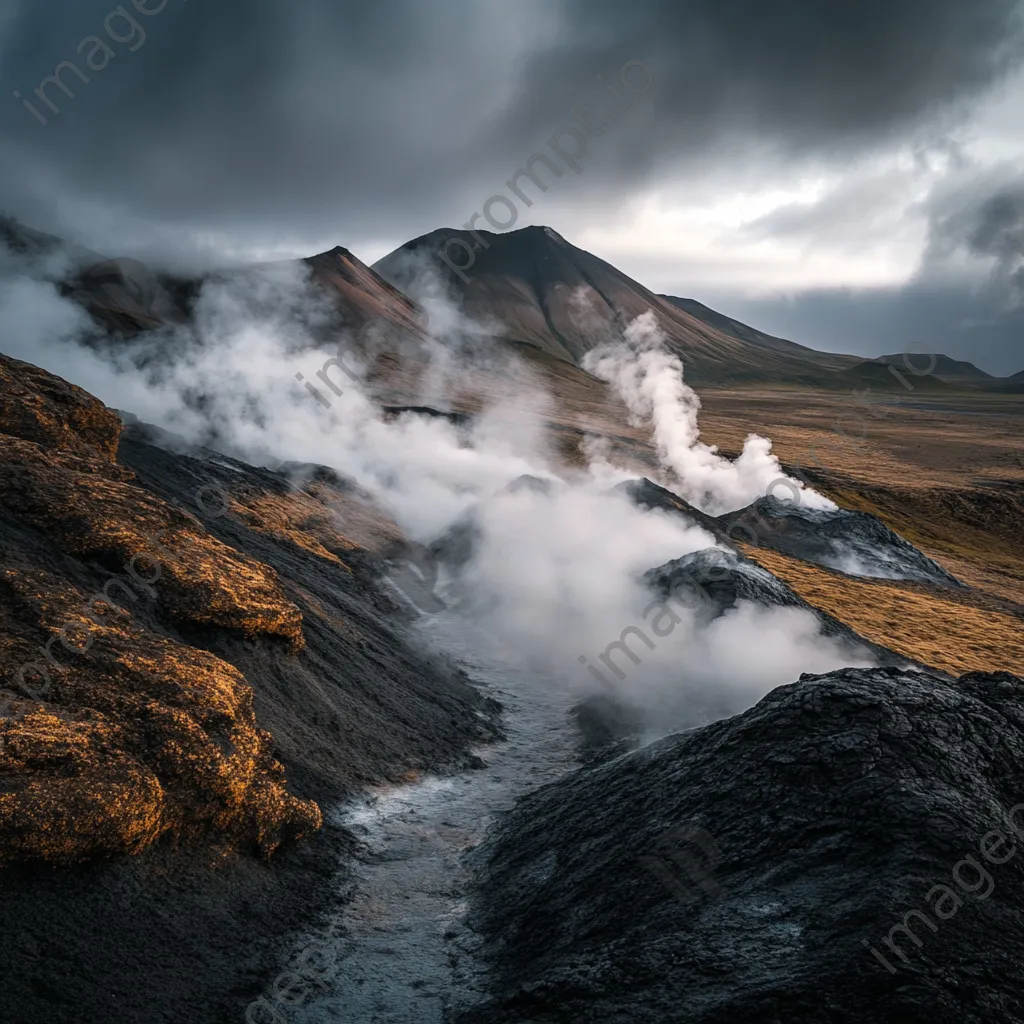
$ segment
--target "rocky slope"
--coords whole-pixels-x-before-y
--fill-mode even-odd
[[[466,761],[469,746],[494,736],[493,707],[452,668],[413,650],[401,625],[408,614],[380,583],[383,551],[402,550],[401,532],[355,486],[315,467],[292,467],[292,478],[242,465],[207,451],[172,451],[160,434],[137,425],[123,433],[119,416],[78,388],[24,363],[0,355],[0,659],[3,742],[0,757],[0,955],[6,1019],[19,1022],[202,1019],[243,1012],[248,986],[263,985],[274,964],[280,937],[326,906],[344,837],[322,827],[321,810],[366,785]],[[275,851],[273,871],[259,866]]]
[[[473,921],[488,943],[494,997],[459,1023],[567,1020],[736,1024],[883,1022],[958,1024],[1023,1020],[1024,866],[1017,844],[1024,835],[1024,680],[1004,674],[964,676],[955,684],[925,673],[878,669],[841,671],[776,689],[746,714],[665,740],[548,786],[520,802],[473,857],[482,881],[474,901]]]
[[[841,508],[830,510],[813,509],[766,496],[745,509],[719,517],[727,531],[732,530],[731,536],[758,544],[818,565],[840,570],[850,575],[918,582],[957,587],[962,586],[956,578],[871,514]]]

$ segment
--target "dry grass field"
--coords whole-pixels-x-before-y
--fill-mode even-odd
[[[843,506],[874,514],[969,586],[963,591],[878,580],[854,579],[762,548],[747,552],[814,605],[836,616],[866,637],[953,674],[974,670],[1024,672],[1024,396],[964,395],[891,409],[884,417],[857,405],[852,396],[793,391],[703,391],[704,439],[736,451],[751,429],[771,437],[784,464],[804,469],[818,487]],[[840,423],[848,438],[836,432],[837,417],[850,412]]]
[[[866,638],[956,676],[972,671],[1008,671],[1024,675],[1024,622],[1018,613],[993,607],[984,594],[883,580],[855,579],[763,548],[755,549],[744,546],[745,553],[784,581],[810,604],[840,619]]]

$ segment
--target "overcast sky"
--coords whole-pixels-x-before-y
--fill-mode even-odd
[[[1024,369],[1024,86],[1022,13],[1020,0],[506,0],[127,0],[119,15],[108,0],[0,0],[0,67],[8,96],[0,105],[0,207],[28,223],[105,252],[161,260],[234,260],[309,253],[342,244],[370,263],[411,237],[441,226],[460,226],[562,127],[582,113],[601,134],[589,135],[579,174],[565,172],[514,224],[544,223],[658,291],[694,297],[760,327],[823,348],[879,354],[922,342],[1003,375]],[[655,80],[625,111],[605,89],[629,60],[645,63]],[[33,93],[44,78],[69,59],[89,81],[66,66],[60,76],[75,98],[46,87],[57,114]],[[48,124],[21,105],[29,99]]]

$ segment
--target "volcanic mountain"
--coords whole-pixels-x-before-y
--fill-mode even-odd
[[[499,321],[507,340],[540,349],[563,360],[578,363],[589,350],[618,335],[630,321],[651,309],[668,339],[669,347],[684,360],[688,380],[699,384],[770,380],[820,385],[834,371],[857,364],[857,357],[824,353],[756,331],[689,300],[657,295],[603,260],[571,244],[549,227],[529,227],[500,234],[478,230],[479,243],[470,232],[441,229],[410,241],[373,265],[375,270],[398,287],[407,287],[414,273],[425,260],[437,263],[440,251],[461,265],[468,264],[468,251],[450,244],[460,239],[475,255],[463,273],[451,275],[451,290],[468,316],[485,323]]]
[[[425,266],[434,266],[449,283],[448,293],[471,319],[493,328],[508,341],[579,365],[587,352],[606,341],[619,338],[626,324],[647,311],[653,311],[672,351],[682,359],[689,384],[719,386],[771,384],[845,390],[893,381],[887,367],[905,368],[903,354],[873,359],[819,351],[760,331],[691,299],[654,293],[607,262],[574,245],[549,227],[533,226],[502,233],[441,228],[411,240],[373,264],[373,270],[404,291]],[[916,377],[926,390],[950,390],[945,385],[972,390],[1015,391],[1020,382],[995,378],[970,363],[938,354],[931,372]],[[919,356],[913,365],[926,367],[929,359]]]

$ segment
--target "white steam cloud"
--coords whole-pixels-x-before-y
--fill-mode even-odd
[[[825,671],[851,663],[851,656],[821,634],[811,613],[742,605],[709,624],[681,605],[668,614],[643,584],[642,572],[715,543],[710,535],[683,518],[640,509],[608,487],[622,476],[595,445],[589,466],[568,476],[544,448],[534,383],[488,409],[469,429],[457,428],[445,419],[409,414],[389,418],[359,384],[343,379],[344,391],[327,410],[294,378],[300,368],[308,378],[336,353],[329,311],[298,263],[208,281],[196,305],[194,326],[152,333],[140,342],[96,347],[92,323],[51,283],[8,263],[0,288],[0,333],[6,353],[47,368],[142,420],[257,464],[319,463],[352,477],[368,490],[414,540],[430,543],[469,514],[480,531],[473,557],[454,584],[461,610],[483,625],[496,650],[584,696],[603,687],[579,659],[601,667],[600,655],[632,625],[646,632],[648,642],[629,643],[641,661],[620,658],[621,673],[605,673],[615,691],[645,712],[655,732],[743,710],[770,689],[808,671]],[[750,441],[741,458],[732,464],[698,441],[696,396],[680,380],[678,361],[658,350],[656,324],[644,316],[629,328],[622,353],[604,352],[593,365],[619,386],[633,410],[653,416],[658,444],[690,500],[714,511],[745,505],[781,473],[763,440]],[[427,377],[432,394],[471,368],[472,345],[459,344],[459,357]],[[466,327],[435,298],[431,321]],[[546,482],[546,486],[507,488],[524,474]]]
[[[682,361],[666,349],[666,338],[651,310],[629,323],[621,342],[603,345],[587,353],[582,363],[585,369],[614,386],[636,423],[651,422],[659,456],[672,477],[668,484],[694,506],[715,516],[743,508],[766,494],[775,482],[786,481],[782,500],[791,500],[794,489],[801,503],[812,508],[836,508],[830,500],[785,475],[776,456],[771,453],[771,441],[754,433],[747,436],[742,453],[733,462],[719,454],[717,447],[701,442],[698,419],[701,403],[695,392],[684,382]]]

